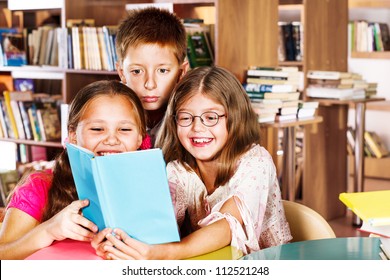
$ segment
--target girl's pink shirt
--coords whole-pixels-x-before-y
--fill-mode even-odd
[[[51,184],[53,175],[51,170],[44,170],[46,171],[33,173],[28,176],[23,184],[17,186],[9,203],[7,208],[15,208],[20,210],[28,214],[35,219],[40,222],[41,222],[44,210],[48,200],[48,194]]]

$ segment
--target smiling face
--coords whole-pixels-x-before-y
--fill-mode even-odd
[[[157,110],[161,108],[165,108],[172,91],[177,82],[188,67],[188,63],[180,64],[172,49],[168,47],[162,47],[157,44],[141,44],[135,47],[129,47],[125,57],[123,59],[122,63],[117,64],[117,69],[122,82],[131,88],[137,94],[141,101],[145,110],[150,111]]]
[[[141,144],[142,140],[142,136],[139,130],[139,124],[137,121],[137,115],[134,110],[133,106],[125,96],[119,95],[101,95],[92,99],[83,111],[79,122],[75,131],[69,131],[69,138],[70,142],[85,148],[93,152],[96,156],[100,156],[113,153],[118,153],[137,150]]]
[[[226,121],[226,116],[220,117],[218,122],[215,126],[209,127],[205,126],[198,117],[195,117],[191,125],[184,127],[177,125],[177,133],[180,142],[183,146],[196,160],[199,166],[203,162],[208,162],[214,160],[215,155],[225,146],[228,136]],[[223,106],[212,99],[201,93],[197,93],[179,107],[177,112],[186,112],[191,114],[194,116],[199,116],[206,112],[214,112],[220,115],[225,115],[226,113]]]

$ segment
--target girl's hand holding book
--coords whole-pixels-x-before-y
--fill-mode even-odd
[[[67,238],[82,241],[91,241],[98,229],[96,225],[81,215],[81,209],[89,204],[89,200],[78,200],[73,202],[47,221],[45,223],[41,224],[45,229],[48,235],[50,242],[49,246],[53,241],[58,240],[63,240]]]

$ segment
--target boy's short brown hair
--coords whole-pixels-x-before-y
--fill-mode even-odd
[[[179,18],[175,15],[166,10],[160,9],[153,7],[142,9],[137,9],[129,11],[128,17],[121,22],[116,37],[116,50],[118,57],[118,61],[121,62],[125,56],[130,46],[135,47],[141,44],[158,44],[162,47],[168,46],[172,48],[179,64],[185,61],[186,53],[186,32],[183,24]]]

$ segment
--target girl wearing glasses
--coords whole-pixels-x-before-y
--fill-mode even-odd
[[[107,229],[96,236],[92,243],[100,256],[111,259],[183,259],[206,253],[231,245],[246,254],[268,247],[286,243],[292,239],[284,212],[275,167],[270,155],[260,144],[260,133],[256,115],[253,111],[249,100],[239,81],[228,71],[219,67],[201,67],[190,71],[179,83],[171,96],[161,132],[157,140],[157,146],[162,148],[167,164],[167,170],[173,203],[175,207],[178,224],[182,230],[182,242],[156,245],[147,245],[131,238],[118,228],[114,230],[116,237]],[[100,243],[106,237],[107,241]]]

